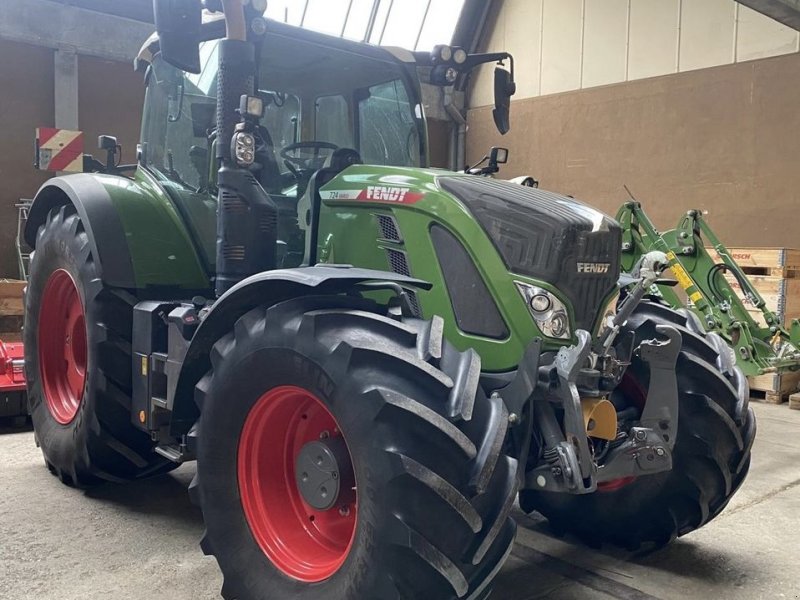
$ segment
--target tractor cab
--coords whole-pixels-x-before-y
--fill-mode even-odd
[[[327,38],[323,44],[314,35],[270,21],[270,30],[259,50],[259,74],[255,96],[263,102],[263,110],[254,133],[253,163],[248,168],[277,205],[279,214],[280,267],[298,266],[303,260],[304,242],[298,223],[298,203],[313,179],[320,186],[322,178],[313,176],[322,169],[342,168],[351,163],[365,162],[378,165],[419,166],[427,164],[427,139],[414,63],[404,63],[385,49],[359,46],[356,53],[348,42]],[[160,53],[155,54],[146,71],[147,86],[140,151],[140,163],[201,230],[199,238],[214,243],[216,203],[216,125],[219,39],[204,41],[200,47],[202,71],[198,74],[187,73],[167,63]],[[209,267],[213,267],[213,245],[206,249]]]
[[[453,82],[457,71],[431,67],[435,54],[482,62],[499,59],[506,55],[467,55],[462,50],[439,46],[434,54],[371,46],[328,36],[267,20],[267,31],[257,46],[254,97],[261,101],[262,108],[253,132],[254,146],[247,151],[250,172],[278,207],[278,267],[294,267],[303,263],[306,234],[311,224],[310,209],[322,186],[347,167],[354,164],[403,167],[428,167],[428,143],[419,74],[431,81]],[[199,48],[199,73],[189,73],[169,63],[160,49],[157,35],[143,46],[135,66],[145,72],[146,92],[139,157],[143,177],[153,178],[167,193],[205,245],[203,252],[208,269],[213,272],[217,203],[217,98],[220,38],[224,35],[223,21],[205,23]]]

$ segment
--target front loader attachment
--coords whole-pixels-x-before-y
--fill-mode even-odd
[[[674,280],[662,280],[653,285],[651,293],[676,309],[689,308],[698,318],[705,331],[719,333],[734,350],[738,366],[749,376],[800,369],[800,323],[795,319],[789,329],[785,328],[776,314],[768,308],[764,299],[698,211],[690,210],[682,218],[675,229],[660,233],[645,213],[640,203],[633,201],[624,204],[616,216],[623,228],[622,263],[624,270],[631,271],[643,255],[652,250],[659,250],[667,255]],[[752,310],[761,311],[766,327],[753,318]],[[734,290],[734,281],[742,291]]]

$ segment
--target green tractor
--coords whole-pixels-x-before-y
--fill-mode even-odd
[[[200,547],[220,563],[226,599],[485,599],[514,542],[513,504],[544,514],[556,529],[593,543],[660,545],[702,526],[720,513],[746,477],[755,430],[742,373],[719,347],[721,339],[692,329],[690,315],[644,298],[667,264],[660,252],[646,253],[628,276],[620,276],[622,230],[613,219],[571,198],[499,180],[429,168],[419,78],[444,86],[480,63],[512,60],[508,54],[473,55],[446,46],[421,54],[336,39],[263,19],[251,1],[205,2],[225,18],[201,22],[200,0],[155,0],[159,37],[145,45],[138,62],[146,71],[146,100],[137,165],[116,167],[113,140],[102,140],[111,157],[94,172],[53,178],[39,190],[30,212],[25,239],[34,247],[26,299],[25,355],[30,410],[47,467],[66,484],[80,487],[144,478],[196,459],[197,473],[189,492],[201,508],[207,530]],[[495,122],[506,132],[514,75],[497,66]]]

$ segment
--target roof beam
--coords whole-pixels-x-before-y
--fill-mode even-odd
[[[800,0],[738,0],[740,4],[744,5],[773,19],[793,29],[800,31]]]
[[[126,18],[150,23],[154,23],[153,6],[153,0],[51,0],[59,3],[78,7]]]
[[[487,17],[493,9],[496,9],[497,0],[465,0],[457,25],[455,29],[452,42],[454,45],[462,47],[471,53],[476,52],[486,23]]]
[[[0,11],[0,38],[56,49],[70,49],[79,54],[126,62],[135,58],[141,46],[153,32],[153,26],[139,21],[127,19],[46,0],[3,0],[3,7]]]

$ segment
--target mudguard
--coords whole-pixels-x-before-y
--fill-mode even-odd
[[[222,296],[213,306],[193,337],[184,359],[176,387],[172,414],[171,433],[176,436],[186,434],[195,422],[199,413],[194,401],[194,386],[207,373],[211,366],[209,354],[214,343],[233,328],[237,320],[248,311],[259,306],[270,306],[294,298],[309,295],[333,295],[350,291],[359,284],[367,282],[388,282],[406,288],[429,290],[433,285],[421,280],[389,272],[358,268],[345,265],[321,265],[311,267],[277,270],[260,273],[241,281]]]
[[[182,219],[167,196],[161,191],[146,182],[117,176],[94,174],[76,174],[49,179],[35,195],[24,234],[26,242],[35,249],[37,231],[46,221],[48,213],[55,207],[73,204],[88,235],[92,253],[96,260],[98,271],[104,283],[109,286],[136,289],[159,287],[187,290],[206,290],[210,287],[209,277],[204,268],[197,249]]]

